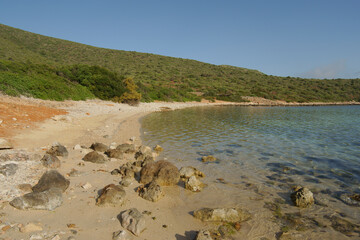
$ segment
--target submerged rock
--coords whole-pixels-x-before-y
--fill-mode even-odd
[[[214,156],[210,155],[208,156],[204,156],[201,158],[202,162],[213,162],[217,160]]]
[[[61,163],[59,159],[54,155],[49,154],[45,154],[41,160],[43,166],[49,168],[59,168],[61,165]]]
[[[53,188],[58,188],[62,190],[64,192],[68,187],[70,183],[70,181],[68,180],[57,171],[55,170],[51,170],[44,173],[36,185],[32,187],[33,192],[40,192]]]
[[[249,212],[245,210],[238,208],[214,208],[216,209],[208,208],[204,208],[193,212],[194,213],[194,217],[201,220],[205,222],[232,222],[230,223],[240,222],[248,220],[251,216]]]
[[[152,181],[152,182],[142,187],[140,187],[139,196],[149,201],[155,202],[157,201],[164,196],[164,193],[162,191],[161,186],[156,183],[156,181]]]
[[[18,165],[14,163],[10,163],[8,164],[7,164],[0,166],[0,174],[2,174],[7,177],[7,176],[11,176],[16,174],[16,172],[18,169]]]
[[[347,205],[360,207],[360,194],[341,194],[339,198],[345,203],[347,204]]]
[[[66,157],[68,156],[68,152],[67,150],[64,146],[57,142],[54,142],[52,146],[46,153],[52,155]]]
[[[304,187],[297,187],[296,189],[295,187],[295,192],[291,194],[291,199],[295,205],[295,206],[299,207],[304,208],[311,206],[314,202],[314,199],[313,194],[308,188]]]
[[[102,152],[108,151],[107,150],[110,148],[108,146],[102,143],[101,143],[95,142],[97,143],[94,143],[89,147],[95,151]]]
[[[126,193],[122,187],[113,184],[109,184],[102,189],[101,194],[96,201],[96,205],[99,206],[108,206],[115,207],[124,205]]]
[[[162,186],[176,185],[179,182],[180,176],[178,169],[171,163],[167,161],[163,160],[160,161],[154,162],[153,162],[146,164],[142,169],[140,173],[140,182],[144,184],[150,183],[151,181],[156,180],[159,185]]]
[[[10,202],[10,205],[18,209],[25,210],[29,209],[40,210],[53,210],[61,205],[63,201],[62,196],[62,190],[58,188],[50,188],[50,189],[40,192],[34,192],[26,194],[20,197],[18,197],[14,199]]]
[[[145,218],[144,217],[136,208],[132,208],[125,211],[120,214],[120,219],[122,227],[123,227],[132,232],[134,235],[139,236],[141,232],[143,232],[145,230],[146,226]]]
[[[162,152],[163,150],[163,149],[160,145],[156,145],[154,148],[154,151],[158,153]]]
[[[93,152],[88,153],[84,156],[83,160],[86,161],[94,163],[98,163],[99,164],[104,163],[108,161],[104,156],[100,154],[96,151],[91,151]]]

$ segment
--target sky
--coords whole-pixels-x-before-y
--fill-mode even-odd
[[[255,69],[270,75],[312,78],[360,78],[360,0],[354,0],[228,0],[161,0],[60,0],[0,0],[0,23],[35,33],[104,48],[150,53],[196,60],[219,65],[223,64]]]

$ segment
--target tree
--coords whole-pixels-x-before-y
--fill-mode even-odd
[[[141,94],[137,92],[137,87],[135,83],[134,82],[133,78],[129,77],[127,78],[125,78],[123,82],[125,86],[125,92],[119,97],[115,97],[113,100],[117,102],[126,103],[132,106],[138,105],[140,101],[141,97]]]

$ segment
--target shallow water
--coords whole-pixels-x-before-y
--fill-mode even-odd
[[[301,185],[309,187],[319,194],[319,199],[324,197],[337,211],[342,213],[351,219],[359,219],[359,208],[350,207],[339,200],[339,196],[343,193],[355,193],[360,191],[360,106],[285,107],[254,107],[222,106],[220,107],[201,107],[165,112],[153,113],[142,119],[143,143],[150,146],[159,144],[165,149],[161,156],[173,162],[179,167],[191,165],[205,172],[207,176],[205,181],[210,186],[196,197],[190,199],[209,206],[219,205],[219,201],[224,205],[243,203],[249,206],[249,200],[259,195],[264,198],[268,195],[274,198],[279,196],[288,201],[287,193],[292,185]],[[218,159],[215,163],[201,163],[201,156],[212,155]],[[219,184],[216,178],[224,178],[227,184]],[[251,191],[256,192],[254,196],[244,193],[244,191]],[[215,192],[223,197],[208,197]],[[322,209],[323,215],[330,209]]]

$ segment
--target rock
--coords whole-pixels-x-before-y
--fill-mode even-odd
[[[47,190],[51,188],[58,188],[62,190],[64,192],[68,187],[70,183],[71,182],[63,177],[58,171],[54,170],[51,170],[44,173],[36,185],[32,187],[33,192],[41,192]]]
[[[117,186],[113,184],[109,184],[103,188],[100,195],[96,201],[96,205],[99,206],[106,206],[104,207],[110,206],[115,207],[124,205],[126,193],[122,187],[121,186]]]
[[[210,232],[207,230],[200,230],[197,235],[196,240],[212,240],[212,238]]]
[[[141,146],[137,152],[135,154],[135,159],[139,161],[151,160],[154,161],[154,159],[151,148],[147,146]]]
[[[11,143],[5,139],[4,138],[0,138],[0,150],[5,149],[12,149],[13,147]]]
[[[203,156],[202,158],[202,162],[213,162],[217,160],[214,156],[210,155],[208,156]]]
[[[134,235],[139,236],[141,232],[143,232],[145,230],[146,226],[145,224],[146,224],[144,216],[135,208],[132,208],[125,211],[120,214],[120,219],[122,227],[123,227],[132,232]]]
[[[62,196],[62,190],[58,188],[53,188],[40,192],[34,192],[26,194],[20,197],[18,197],[12,200],[9,204],[14,207],[21,210],[33,209],[36,210],[48,210],[52,211],[53,210],[61,205],[63,201]]]
[[[84,156],[83,160],[86,161],[94,163],[98,163],[99,164],[104,163],[108,161],[104,156],[100,154],[96,151],[93,151],[89,153]]]
[[[67,175],[67,176],[72,177],[77,177],[81,176],[86,175],[86,173],[82,171],[80,171],[76,169],[73,168]]]
[[[121,175],[124,177],[129,177],[134,178],[135,174],[134,167],[130,162],[127,163],[122,165],[119,170]]]
[[[120,185],[126,187],[130,186],[134,178],[132,177],[127,177],[129,176],[125,177],[124,177],[120,183]]]
[[[163,149],[160,145],[156,145],[154,148],[154,152],[155,150],[158,154],[159,153],[163,151]]]
[[[112,158],[123,159],[124,157],[124,152],[120,151],[122,150],[112,149],[108,149],[105,153],[108,157]]]
[[[125,144],[118,145],[116,148],[116,149],[121,151],[125,153],[135,153],[136,149],[134,144],[129,144],[125,143]]]
[[[103,152],[107,151],[109,148],[108,146],[102,143],[94,143],[89,147],[95,151],[102,152]]]
[[[28,192],[32,192],[32,188],[31,184],[20,184],[16,186],[18,187],[17,188],[21,190],[21,191]]]
[[[52,155],[66,157],[68,156],[68,152],[67,150],[64,146],[57,142],[54,142],[52,146],[46,153]]]
[[[154,162],[153,162],[146,164],[142,169],[140,173],[140,182],[144,184],[150,183],[151,181],[156,180],[159,185],[162,186],[176,185],[180,179],[180,175],[178,169],[171,163],[167,161],[163,160],[160,161]]]
[[[308,207],[314,203],[314,199],[313,194],[308,188],[304,187],[297,187],[295,190],[295,192],[291,194],[291,199],[295,205],[295,206],[299,207],[304,208]]]
[[[201,220],[205,222],[232,222],[230,223],[240,222],[248,220],[251,216],[248,211],[238,208],[217,208],[213,209],[209,208],[204,208],[193,212],[194,213],[194,217]]]
[[[48,168],[59,168],[61,165],[61,163],[59,159],[54,155],[49,154],[45,154],[41,160],[43,166],[47,167]]]
[[[8,176],[10,176],[15,175],[15,174],[18,169],[18,165],[13,163],[8,163],[10,164],[7,164],[0,166],[0,174],[2,174],[7,177]]]
[[[84,189],[87,190],[93,187],[92,186],[91,184],[87,182],[88,183],[86,183],[80,186]]]
[[[78,144],[74,146],[73,149],[76,150],[81,150],[82,149],[81,145]]]
[[[198,180],[196,176],[192,176],[186,181],[185,182],[185,188],[194,192],[199,192],[203,189],[205,185],[199,180]]]
[[[227,237],[232,235],[236,233],[236,229],[230,224],[223,224],[225,225],[221,225],[218,229],[218,230],[222,237]]]
[[[38,231],[42,231],[43,229],[42,227],[33,223],[30,223],[20,228],[20,232],[25,233],[35,232]]]
[[[163,194],[161,187],[155,182],[157,181],[152,181],[152,182],[142,187],[140,187],[139,196],[149,201],[155,202],[157,201],[164,196],[164,192]]]
[[[180,178],[184,181],[188,179],[193,176],[203,178],[201,177],[205,177],[205,174],[193,167],[189,166],[187,167],[182,167],[179,172],[180,174]]]
[[[121,173],[119,169],[114,169],[111,171],[111,175],[120,175]]]
[[[353,206],[355,206],[360,207],[360,194],[351,194],[353,195],[347,194],[342,194],[339,196],[340,200],[341,200],[348,205]]]
[[[114,232],[113,235],[112,239],[115,240],[132,240],[133,238],[134,237],[127,232],[128,231],[121,230],[120,231]]]

